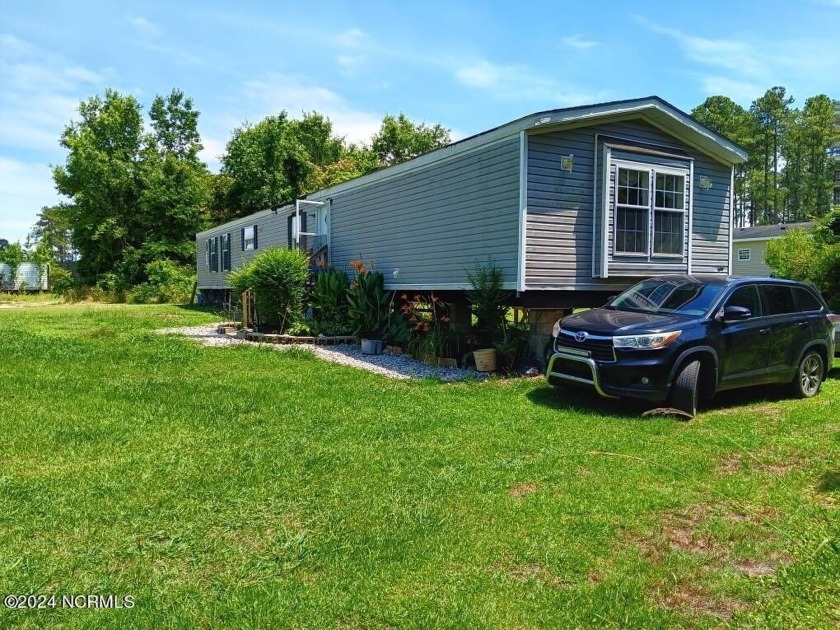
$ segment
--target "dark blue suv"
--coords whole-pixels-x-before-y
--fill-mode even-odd
[[[692,416],[696,413],[699,398],[711,399],[717,391],[769,383],[788,383],[794,396],[804,397],[816,396],[834,357],[834,325],[839,317],[832,314],[818,292],[809,284],[770,278],[737,279],[710,275],[671,275],[645,279],[609,302],[606,306],[567,316],[554,325],[555,340],[546,375],[551,385],[570,385],[594,388],[601,396],[637,398],[672,407]]]

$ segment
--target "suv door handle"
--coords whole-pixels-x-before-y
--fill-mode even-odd
[[[801,329],[804,329],[808,327],[808,322],[800,322],[796,325]]]
[[[760,329],[759,332],[761,335],[765,335],[770,333],[771,332],[771,328],[763,328],[765,329]]]

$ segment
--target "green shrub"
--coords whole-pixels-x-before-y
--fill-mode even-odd
[[[195,277],[193,266],[183,266],[173,261],[166,259],[160,259],[146,264],[144,269],[149,280],[136,286],[126,292],[126,301],[137,303],[186,303],[191,298]]]
[[[54,264],[50,268],[50,289],[53,294],[62,296],[75,288],[76,284],[72,274],[69,270]]]
[[[834,312],[840,309],[840,233],[840,211],[835,210],[819,220],[813,231],[809,232],[799,229],[790,230],[780,239],[771,240],[768,244],[765,260],[776,276],[780,277],[811,282],[820,292]]]
[[[320,272],[315,282],[311,298],[311,304],[313,311],[313,333],[331,336],[351,334],[352,330],[348,314],[347,292],[349,280],[345,271],[330,268]]]
[[[306,283],[309,277],[308,256],[298,250],[284,249],[273,247],[263,251],[245,266],[229,275],[228,279],[234,294],[234,301],[241,302],[241,295],[247,290],[252,290],[256,305],[258,324],[262,327],[283,332],[291,325],[302,320]]]

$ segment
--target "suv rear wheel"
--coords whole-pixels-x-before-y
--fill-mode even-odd
[[[692,417],[696,416],[699,394],[699,378],[701,363],[698,359],[686,363],[681,367],[677,376],[672,385],[669,397],[669,403],[671,407],[687,414]]]
[[[791,384],[794,395],[801,398],[809,398],[815,396],[819,390],[823,377],[824,362],[821,356],[816,350],[810,350],[805,354],[800,362],[796,372],[796,376]]]

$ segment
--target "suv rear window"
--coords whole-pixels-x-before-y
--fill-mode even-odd
[[[773,315],[798,312],[794,301],[793,294],[789,286],[779,285],[763,285],[762,288],[765,298],[765,302],[767,307],[767,315]]]
[[[819,311],[823,308],[820,302],[812,293],[812,292],[804,288],[796,287],[795,286],[794,291],[801,311]]]

